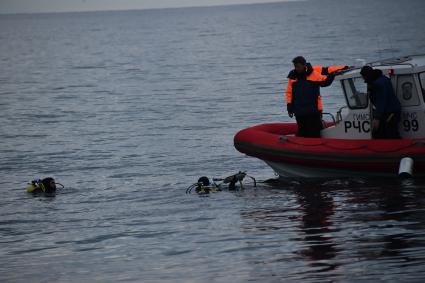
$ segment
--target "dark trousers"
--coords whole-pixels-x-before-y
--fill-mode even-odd
[[[398,125],[400,121],[400,113],[387,113],[383,115],[383,116],[380,120],[379,126],[378,129],[372,131],[372,137],[375,139],[399,139],[401,138],[398,130]]]
[[[296,119],[298,127],[298,131],[297,136],[302,137],[316,138],[320,138],[321,137],[320,132],[323,128],[322,120],[321,117],[320,113],[316,113],[318,114],[313,114],[301,116],[296,116]]]

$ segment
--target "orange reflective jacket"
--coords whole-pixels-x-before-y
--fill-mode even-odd
[[[289,73],[288,78],[288,82],[286,90],[286,98],[288,106],[288,111],[300,116],[317,113],[323,111],[323,106],[320,94],[320,87],[324,87],[329,86],[332,82],[334,77],[333,72],[347,68],[346,66],[331,66],[327,67],[317,66],[312,66],[307,63],[307,71],[305,75],[298,75],[294,70]]]

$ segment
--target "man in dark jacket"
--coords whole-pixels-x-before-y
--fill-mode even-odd
[[[334,79],[335,74],[339,71],[348,68],[348,66],[331,66],[327,67],[317,66],[313,66],[309,63],[307,63],[304,57],[299,56],[293,59],[294,69],[288,74],[288,82],[286,90],[287,109],[290,117],[295,115],[298,127],[298,131],[297,136],[315,138],[320,138],[320,132],[323,127],[321,117],[323,108],[320,93],[320,87],[330,86]]]
[[[388,77],[384,76],[381,70],[375,69],[369,66],[364,66],[360,72],[363,78],[368,85],[368,89],[370,100],[374,107],[373,113],[372,130],[372,137],[376,139],[396,139],[400,138],[398,127],[400,121],[401,111],[401,105],[393,89],[391,81]]]

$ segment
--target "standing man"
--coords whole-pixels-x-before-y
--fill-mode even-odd
[[[321,116],[323,108],[320,93],[320,87],[328,87],[333,81],[337,71],[343,70],[348,68],[348,66],[331,66],[327,67],[317,66],[311,66],[311,64],[306,62],[305,57],[299,56],[291,60],[295,68],[288,74],[288,82],[286,90],[287,107],[288,113],[291,118],[295,115],[298,127],[298,131],[297,136],[315,138],[320,138],[320,132],[323,128]]]
[[[384,76],[381,70],[375,69],[369,66],[363,66],[360,73],[365,81],[368,85],[368,91],[370,100],[374,107],[372,126],[372,137],[376,139],[399,139],[400,135],[398,129],[398,123],[400,122],[401,112],[401,105],[394,91],[391,81],[388,77]]]

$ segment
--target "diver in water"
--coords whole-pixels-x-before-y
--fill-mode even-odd
[[[43,179],[33,180],[27,187],[27,192],[30,193],[42,193],[40,192],[49,193],[55,193],[57,188],[56,185],[57,184],[61,186],[63,188],[64,186],[58,183],[56,183],[54,179],[50,177],[48,177]]]
[[[197,182],[193,184],[186,189],[186,194],[190,194],[195,187],[195,192],[199,194],[207,194],[222,191],[226,186],[229,191],[233,191],[238,189],[244,189],[242,182],[247,175],[253,182],[255,188],[257,183],[255,178],[246,174],[246,172],[239,171],[239,172],[230,176],[223,178],[213,178],[211,179],[205,176],[200,177]],[[239,182],[239,186],[235,185]],[[220,181],[222,183],[215,183]]]
[[[190,186],[186,192],[187,193],[191,191],[194,186],[196,193],[201,194],[209,194],[209,193],[221,191],[220,187],[214,181],[210,181],[209,177],[203,176],[199,178],[197,183],[193,184],[191,187]]]

